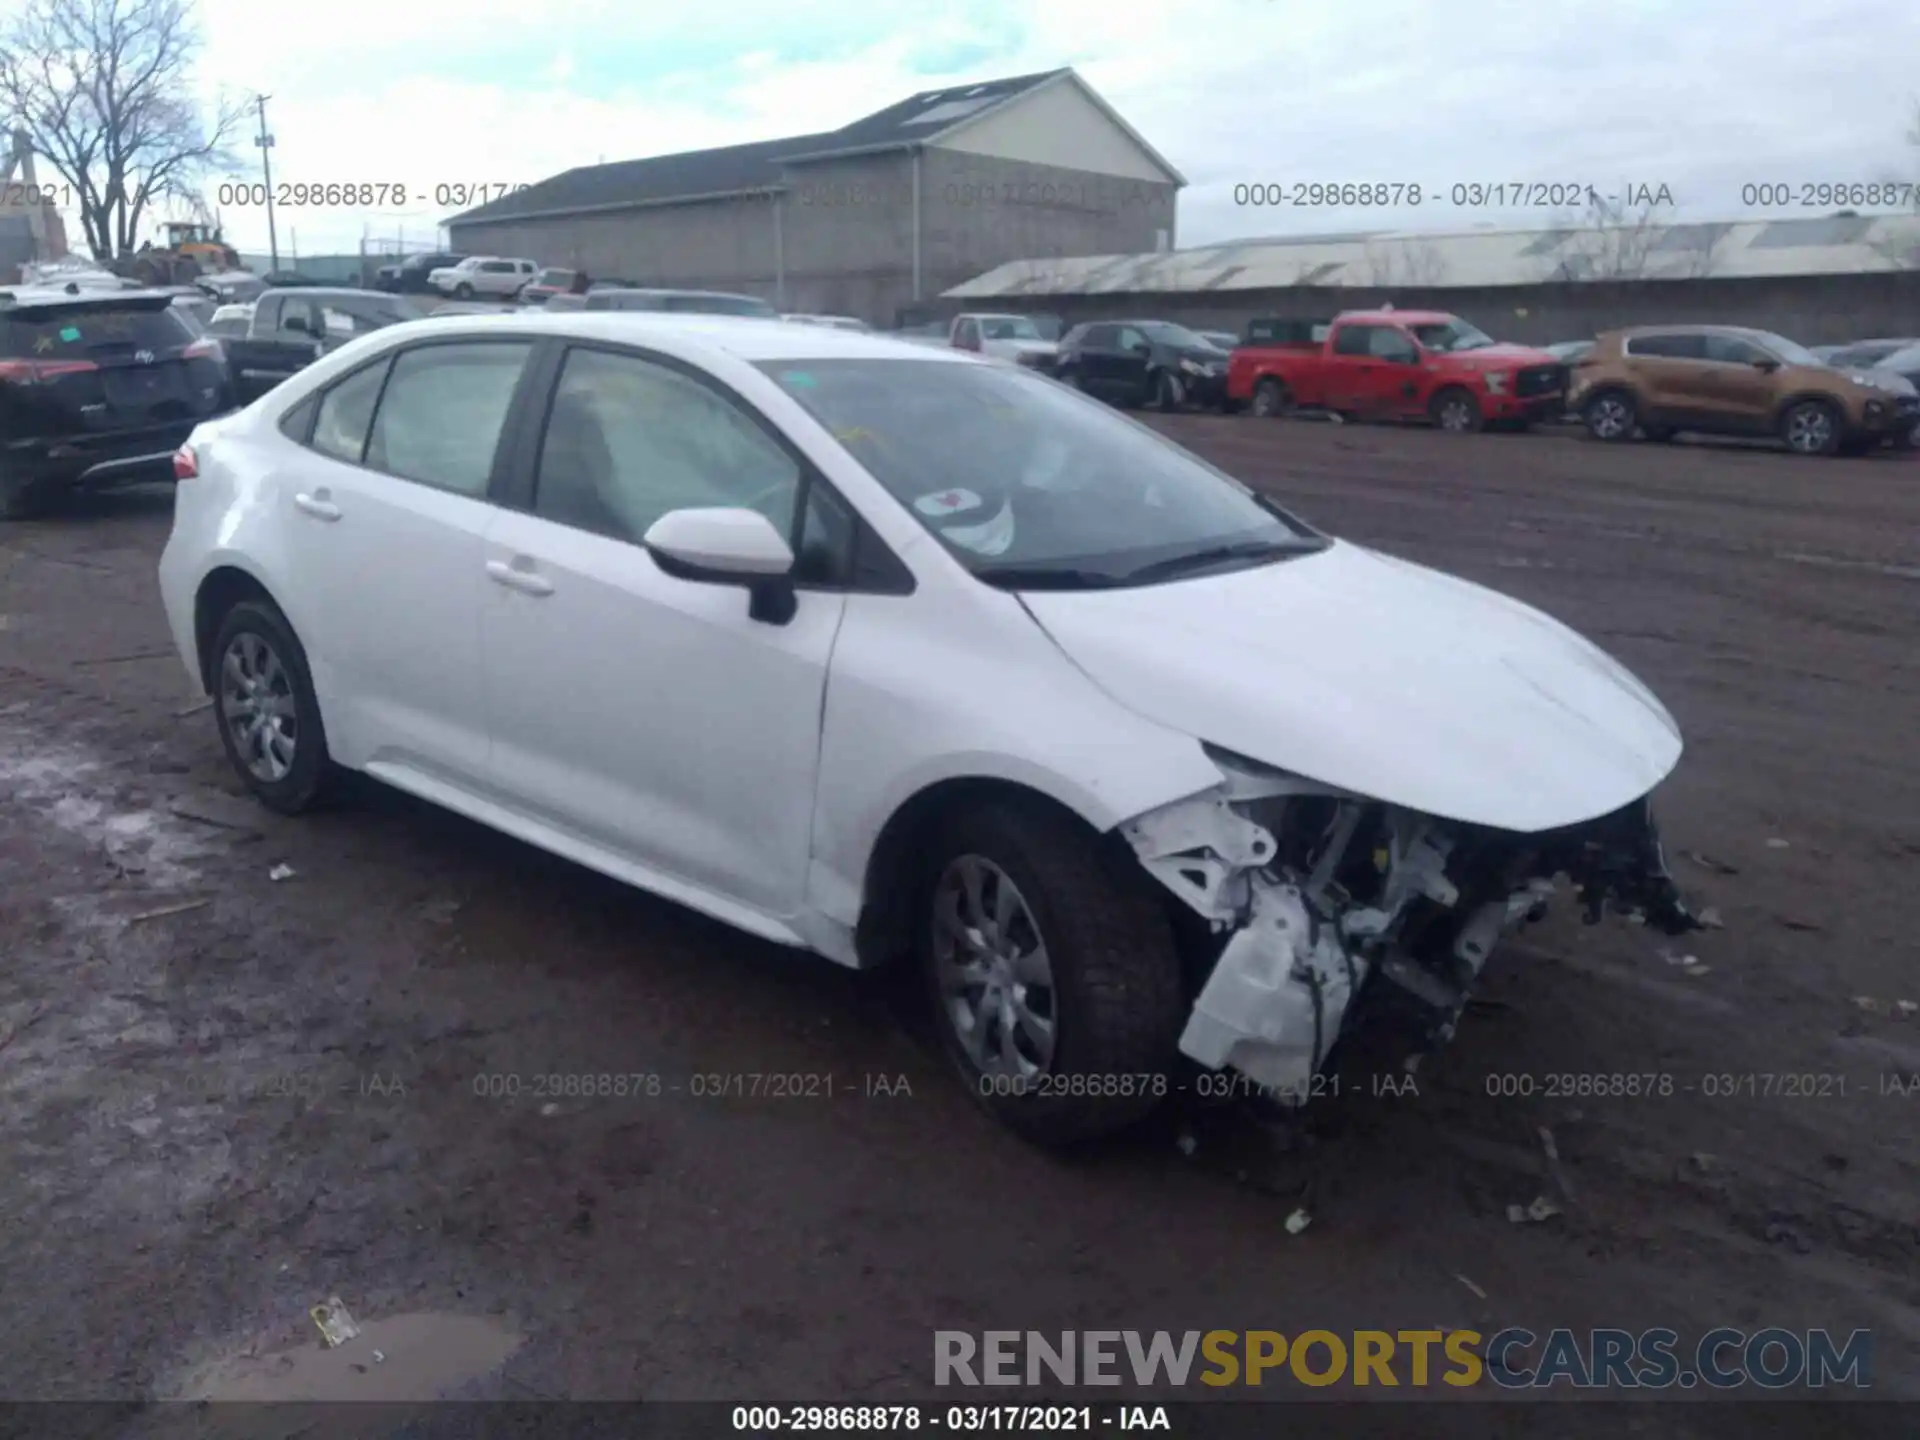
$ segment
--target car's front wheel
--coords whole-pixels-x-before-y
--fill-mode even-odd
[[[455,298],[463,301],[472,299],[475,292],[472,285],[462,281],[456,287],[454,293]]]
[[[210,650],[210,679],[221,740],[232,765],[253,794],[272,810],[291,815],[307,809],[319,799],[332,772],[324,730],[304,651],[283,614],[266,600],[243,600],[228,611],[217,631]]]
[[[1781,435],[1788,448],[1798,454],[1813,456],[1830,456],[1840,451],[1843,439],[1841,419],[1835,407],[1823,400],[1806,400],[1794,404],[1784,415],[1781,422]]]
[[[959,813],[947,824],[935,849],[920,908],[920,952],[943,1044],[978,1103],[1015,1131],[1039,1144],[1064,1145],[1123,1129],[1152,1111],[1170,1090],[1187,1009],[1172,929],[1165,913],[1143,889],[1148,877],[1125,875],[1091,835],[1063,816],[1016,806],[992,805]]]
[[[1601,441],[1617,443],[1631,439],[1639,422],[1633,398],[1623,390],[1608,390],[1590,398],[1583,407],[1582,417],[1590,434]]]
[[[1474,433],[1484,428],[1485,422],[1482,410],[1474,396],[1466,388],[1454,386],[1444,389],[1435,396],[1430,407],[1430,418],[1439,429],[1452,433]]]

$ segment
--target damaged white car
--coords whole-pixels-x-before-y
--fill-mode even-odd
[[[1380,1039],[1401,1062],[1447,1036],[1499,936],[1541,909],[1562,876],[1591,918],[1624,910],[1671,931],[1694,926],[1662,858],[1647,799],[1682,753],[1676,724],[1644,685],[1562,624],[1493,592],[1326,536],[1135,421],[1039,376],[950,352],[821,328],[692,316],[534,313],[395,327],[347,344],[239,415],[202,427],[177,459],[177,512],[160,574],[172,631],[237,770],[266,804],[292,812],[313,803],[336,766],[359,770],[764,937],[864,968],[908,956],[921,968],[964,1084],[1007,1123],[1043,1142],[1069,1142],[1135,1121],[1199,1067],[1232,1072],[1270,1098],[1303,1103],[1344,1046]]]

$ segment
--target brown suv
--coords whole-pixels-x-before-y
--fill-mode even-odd
[[[1920,414],[1920,392],[1897,375],[1831,368],[1799,344],[1769,332],[1732,326],[1659,326],[1606,332],[1575,366],[1572,400],[1592,435],[1601,440],[1625,441],[1638,431],[1650,439],[1665,440],[1682,431],[1719,435],[1774,436],[1801,455],[1861,454],[1885,442],[1907,447]]]

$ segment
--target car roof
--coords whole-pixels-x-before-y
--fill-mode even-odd
[[[304,298],[353,297],[376,298],[389,301],[411,297],[396,296],[388,292],[355,287],[333,286],[287,286],[283,287],[270,287],[276,294],[295,295]]]
[[[91,301],[97,304],[109,299],[119,300],[142,299],[171,299],[185,292],[170,288],[145,287],[115,289],[102,286],[94,287],[80,286],[70,289],[67,285],[37,284],[0,288],[0,305],[11,307],[43,307],[68,302]]]
[[[1440,324],[1453,322],[1460,317],[1449,312],[1420,309],[1394,310],[1373,309],[1341,312],[1333,318],[1338,322],[1353,322],[1415,324]],[[1309,323],[1333,323],[1316,320]]]
[[[672,312],[598,311],[543,312],[539,310],[448,318],[444,323],[464,334],[529,333],[624,343],[644,343],[652,338],[684,341],[752,363],[767,361],[830,359],[876,359],[931,360],[952,363],[983,363],[969,353],[916,345],[877,334],[819,326],[796,325],[779,319]]]
[[[1636,336],[1662,334],[1718,334],[1742,338],[1771,335],[1775,333],[1752,327],[1722,324],[1702,324],[1676,323],[1625,327],[1608,333],[1630,338]]]
[[[767,303],[759,297],[736,292],[725,292],[709,290],[624,286],[608,288],[599,293],[634,294],[661,297],[684,297],[706,299],[742,300],[758,303]]]

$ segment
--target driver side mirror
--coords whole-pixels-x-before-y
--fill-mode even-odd
[[[797,612],[797,597],[791,577],[796,559],[789,545],[767,518],[755,510],[729,507],[701,507],[673,510],[658,518],[647,530],[641,541],[663,573],[689,582],[737,586],[749,590],[749,618],[765,623],[785,626]]]

